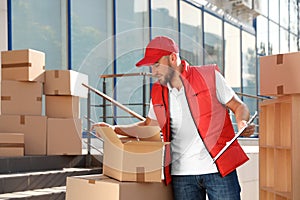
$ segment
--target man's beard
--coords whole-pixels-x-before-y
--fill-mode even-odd
[[[168,85],[166,84],[171,81],[174,76],[175,71],[172,67],[168,66],[168,73],[165,75],[164,75],[163,79],[159,79],[160,84],[164,85]]]

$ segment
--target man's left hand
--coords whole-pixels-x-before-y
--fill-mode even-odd
[[[253,133],[254,135],[255,129],[255,124],[253,123],[249,124],[248,127],[247,125],[247,121],[243,120],[238,124],[238,126],[239,130],[243,128],[244,126],[247,126],[246,128],[245,129],[241,135],[241,136],[248,137],[250,137]]]

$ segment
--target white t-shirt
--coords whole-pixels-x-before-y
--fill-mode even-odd
[[[218,172],[217,168],[208,152],[205,147],[202,140],[198,133],[197,129],[192,118],[187,101],[185,96],[184,87],[182,87],[179,91],[175,88],[172,88],[168,83],[169,94],[170,110],[171,124],[172,138],[171,142],[172,160],[172,167],[171,171],[172,175],[196,175],[212,173]],[[215,75],[216,77],[216,91],[218,100],[222,104],[226,104],[236,94],[232,89],[226,82],[222,75],[216,71]],[[157,120],[153,107],[151,100],[148,116],[150,119]]]

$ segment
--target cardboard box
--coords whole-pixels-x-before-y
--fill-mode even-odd
[[[147,183],[125,182],[120,182],[103,175],[99,174],[100,175],[90,175],[71,177],[67,177],[66,192],[66,200],[80,200],[84,199],[95,200],[143,200],[172,200],[173,198],[172,190],[171,185],[165,186],[165,184],[161,182],[159,183]]]
[[[0,96],[1,96],[2,93],[2,82],[1,82],[1,76],[0,76]],[[0,97],[0,115],[2,114],[2,101]],[[1,70],[0,70],[1,71]],[[0,73],[1,73],[1,72]]]
[[[25,151],[25,155],[46,155],[46,131],[47,117],[43,116],[32,116],[26,115],[28,116],[20,115],[1,115],[0,118],[0,132],[13,133],[24,133],[25,147],[26,145]]]
[[[300,64],[300,52],[291,53],[274,55],[260,57],[260,94],[263,95],[277,96],[282,95],[300,93],[300,81],[299,77],[300,69],[299,62]]]
[[[81,155],[82,153],[82,120],[80,119],[68,118],[70,119],[48,118],[47,131],[47,155]]]
[[[47,70],[45,73],[45,78],[44,93],[47,95],[67,95],[78,96],[83,98],[87,98],[88,89],[83,86],[82,87],[82,83],[88,84],[88,76],[84,74],[71,70]]]
[[[42,82],[44,81],[45,61],[45,53],[43,52],[31,49],[25,49],[23,50],[17,50],[3,51],[1,52],[2,70],[2,80],[9,80],[30,81],[37,81]]]
[[[42,115],[42,83],[38,82],[26,82],[22,81],[2,80],[2,96],[1,94],[2,113],[4,115]]]
[[[126,140],[122,141],[111,128],[105,127],[96,127],[97,134],[100,134],[104,141],[103,171],[103,174],[107,175],[120,181],[154,182],[161,182],[162,178],[163,154],[163,148],[166,143],[159,141],[138,141],[134,138],[130,140]],[[149,135],[153,135],[153,133],[157,133],[159,136],[160,132],[159,127],[153,126],[146,126],[142,127],[138,127],[137,132],[149,133]]]
[[[2,86],[2,75],[1,71],[3,70],[0,70],[0,96],[2,94],[1,90]],[[0,116],[2,111],[1,106],[1,97],[0,99]],[[0,65],[2,66],[1,62],[2,58],[2,56],[0,53]]]
[[[19,156],[24,156],[24,134],[20,133],[0,133],[0,156],[6,157]]]
[[[79,97],[75,96],[56,96],[46,95],[45,103],[46,107],[45,112],[47,117],[52,118],[79,118],[80,116],[80,104]]]

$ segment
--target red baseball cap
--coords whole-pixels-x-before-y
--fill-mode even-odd
[[[143,58],[138,62],[136,64],[137,67],[144,66],[148,66],[152,65],[158,61],[161,57],[169,55],[172,53],[178,53],[179,51],[177,44],[170,38],[163,36],[159,36],[157,37],[156,37],[150,41],[146,48],[144,58]]]

